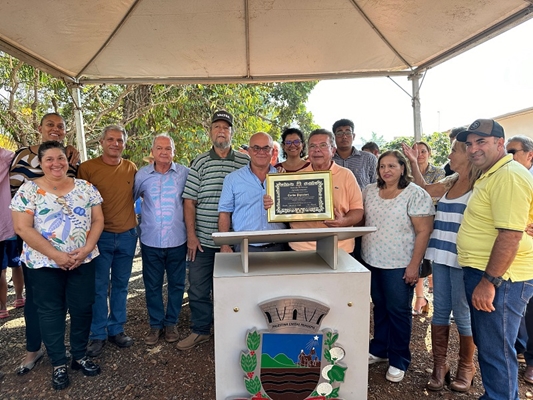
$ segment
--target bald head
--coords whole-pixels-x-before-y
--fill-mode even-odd
[[[262,132],[258,132],[251,136],[249,143],[249,147],[248,151],[251,161],[252,166],[264,168],[269,166],[272,155],[273,144],[273,140],[271,136],[266,133]]]

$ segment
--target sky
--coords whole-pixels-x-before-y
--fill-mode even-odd
[[[523,109],[533,107],[533,19],[522,24],[470,50],[427,71],[420,90],[422,127],[423,133],[441,132],[457,126],[467,125],[479,118],[492,118]],[[394,83],[398,84],[411,94],[411,82],[405,77],[392,77],[393,81],[386,77],[323,80],[311,91],[306,108],[313,113],[315,123],[330,130],[333,123],[340,118],[347,118],[355,121],[356,142],[362,138],[370,139],[373,132],[389,141],[398,136],[410,136],[414,134],[411,98]]]

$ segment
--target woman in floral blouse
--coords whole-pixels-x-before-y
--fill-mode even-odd
[[[72,359],[71,369],[81,370],[87,377],[99,374],[101,368],[85,356],[92,316],[92,305],[94,301],[94,269],[87,263],[99,254],[96,244],[103,228],[102,198],[96,188],[86,181],[67,177],[68,162],[64,145],[54,141],[47,141],[39,146],[38,156],[44,176],[22,185],[11,203],[15,231],[24,241],[21,259],[28,267],[41,327],[42,338],[53,366],[52,385],[54,389],[65,389],[69,383],[66,367],[66,351],[64,342],[66,314],[68,309],[71,319],[70,339]]]

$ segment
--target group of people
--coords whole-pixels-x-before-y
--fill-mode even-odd
[[[232,148],[233,116],[224,109],[213,114],[209,134],[213,146],[185,167],[174,162],[175,148],[173,138],[163,133],[152,138],[152,163],[140,169],[122,156],[129,136],[118,124],[105,127],[99,140],[103,155],[80,164],[77,150],[61,145],[66,133],[64,119],[56,113],[46,114],[41,121],[42,145],[19,149],[10,159],[10,194],[2,176],[2,201],[10,206],[13,224],[0,227],[1,242],[17,233],[26,287],[26,356],[16,373],[27,374],[43,356],[41,345],[43,341],[53,366],[52,385],[57,390],[68,386],[67,353],[64,342],[66,311],[71,315],[70,346],[71,368],[91,377],[101,372],[95,361],[108,342],[125,349],[135,342],[124,332],[128,285],[139,231],[149,328],[144,343],[154,346],[161,338],[185,351],[211,339],[213,320],[212,298],[214,259],[217,252],[241,251],[240,247],[217,246],[211,236],[214,232],[288,229],[287,225],[267,221],[267,209],[273,205],[264,185],[268,173],[332,171],[334,219],[330,221],[291,222],[290,228],[348,227],[364,224],[378,229],[359,240],[339,240],[339,246],[364,264],[371,272],[371,294],[374,310],[373,336],[369,349],[369,364],[388,361],[387,380],[400,383],[411,362],[409,347],[413,316],[428,307],[419,276],[420,265],[425,258],[433,263],[434,314],[432,322],[432,347],[434,367],[426,388],[440,391],[446,382],[455,391],[469,391],[475,371],[473,359],[476,345],[486,399],[518,398],[515,342],[526,306],[533,293],[533,274],[527,269],[533,260],[533,238],[524,232],[533,219],[533,177],[522,165],[533,162],[533,143],[511,137],[506,148],[503,128],[493,120],[476,120],[470,127],[453,130],[449,167],[453,174],[445,178],[445,170],[429,164],[431,148],[424,142],[379,154],[379,148],[370,142],[362,152],[354,148],[354,122],[344,118],[334,123],[332,130],[316,129],[306,137],[297,127],[283,130],[280,148],[285,160],[279,163],[272,137],[263,131],[252,134],[245,154]],[[452,312],[460,334],[459,366],[452,383],[446,357]],[[191,334],[181,340],[176,329],[189,268],[189,303],[191,311]],[[315,242],[249,244],[249,252],[314,250]],[[526,342],[528,332],[533,344],[533,329],[525,316],[523,348],[533,382],[533,346]],[[140,225],[138,230],[133,201],[142,198]],[[162,298],[165,273],[169,284],[166,307]]]

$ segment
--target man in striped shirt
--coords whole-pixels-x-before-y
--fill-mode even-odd
[[[352,171],[356,178],[360,188],[362,191],[369,183],[375,183],[377,178],[377,157],[371,153],[357,150],[353,145],[353,140],[355,139],[354,124],[350,119],[342,119],[335,122],[332,129],[334,134],[337,147],[333,159],[338,165],[346,168]]]
[[[211,298],[213,283],[214,255],[221,250],[213,241],[211,235],[218,230],[218,205],[222,189],[223,181],[226,175],[248,164],[249,159],[247,155],[234,151],[231,146],[231,142],[233,131],[233,116],[226,111],[222,110],[216,112],[213,116],[209,133],[213,146],[209,151],[198,156],[191,164],[183,195],[184,201],[184,214],[187,233],[187,258],[189,262],[189,280],[190,286],[188,293],[191,312],[191,334],[177,345],[178,350],[187,350],[210,339],[213,316],[213,306]]]

